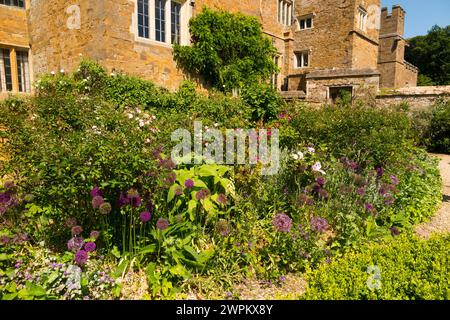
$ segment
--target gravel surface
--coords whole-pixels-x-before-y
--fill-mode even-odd
[[[443,182],[444,187],[443,194],[443,201],[441,206],[439,210],[436,215],[431,218],[428,222],[425,222],[417,226],[415,232],[421,237],[425,239],[429,238],[434,234],[450,233],[450,155],[445,155],[440,154],[434,155],[440,159],[439,167],[441,174]]]

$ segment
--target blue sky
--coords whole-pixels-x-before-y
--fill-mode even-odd
[[[442,27],[450,25],[450,0],[425,0],[427,1],[419,0],[382,0],[382,6],[391,8],[393,5],[398,4],[405,9],[406,13],[405,38],[407,38],[419,35],[425,35],[432,26],[436,24]]]

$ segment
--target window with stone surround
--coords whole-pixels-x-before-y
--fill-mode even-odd
[[[293,3],[293,1],[289,0],[278,0],[278,22],[286,26],[290,26],[292,23]]]
[[[170,45],[176,43],[185,45],[189,43],[189,37],[188,24],[191,14],[191,9],[190,5],[191,1],[181,0],[137,0],[137,16],[138,38],[145,40],[153,41]]]
[[[367,27],[368,13],[366,9],[360,6],[358,9],[358,28],[363,31],[366,31]]]
[[[295,68],[306,68],[310,66],[310,51],[298,51],[300,52],[295,52]]]
[[[4,48],[0,48],[0,91],[31,92],[30,71],[28,59],[28,52],[24,50],[20,51],[14,49]]]
[[[25,8],[25,0],[0,0],[0,5],[14,6],[16,7]]]
[[[298,24],[298,30],[302,30],[311,29],[313,28],[313,24],[314,14],[310,14],[306,15],[300,16],[297,18]]]

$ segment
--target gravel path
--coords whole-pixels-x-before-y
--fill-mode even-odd
[[[441,154],[437,155],[433,155],[440,159],[439,167],[444,185],[443,200],[441,207],[437,213],[430,221],[423,223],[416,227],[416,233],[421,237],[425,239],[430,238],[433,234],[438,233],[440,234],[445,233],[450,233],[450,155],[444,155]]]

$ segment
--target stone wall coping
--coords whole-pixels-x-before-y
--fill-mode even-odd
[[[386,92],[377,96],[379,98],[403,97],[421,97],[434,96],[438,96],[442,95],[443,96],[450,95],[450,86],[426,86],[422,87],[414,87],[395,89]]]
[[[328,78],[343,77],[360,77],[375,76],[379,76],[380,74],[379,70],[367,69],[337,69],[335,70],[331,69],[326,70],[320,70],[314,71],[306,75],[306,79]]]

